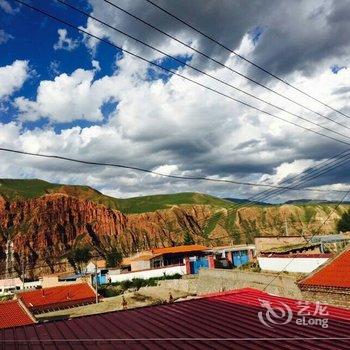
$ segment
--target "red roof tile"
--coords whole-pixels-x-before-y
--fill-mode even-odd
[[[298,283],[301,289],[306,289],[309,287],[317,288],[318,287],[326,289],[332,288],[339,289],[350,289],[350,247],[323,265]]]
[[[91,286],[87,283],[80,283],[76,284],[72,284],[61,286],[40,289],[18,293],[18,296],[26,306],[30,310],[34,313],[51,309],[62,308],[92,302],[95,300],[95,293]]]
[[[17,299],[12,301],[0,302],[0,328],[6,328],[26,325],[33,324],[34,320],[30,314],[21,303]]]
[[[280,297],[252,289],[247,288],[234,291],[209,295],[202,298],[168,304],[82,317],[59,321],[54,321],[23,327],[19,330],[0,331],[0,338],[10,346],[20,340],[26,343],[26,349],[34,349],[40,340],[43,348],[58,349],[78,348],[105,349],[194,349],[302,349],[342,350],[349,349],[350,310],[333,307],[328,307],[329,316],[321,316],[321,320],[328,319],[328,328],[323,328],[319,325],[300,325],[296,322],[300,308],[298,300]],[[288,324],[283,324],[285,319],[278,318],[282,311],[276,309],[276,324],[264,325],[259,318],[259,313],[266,316],[266,308],[262,306],[261,301],[269,302],[273,305],[290,309],[292,318]],[[310,303],[310,312],[315,312],[318,304]],[[306,321],[312,317],[305,317]]]

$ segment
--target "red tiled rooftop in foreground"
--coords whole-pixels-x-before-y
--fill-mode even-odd
[[[350,247],[344,251],[309,275],[298,283],[301,289],[315,288],[328,289],[350,289]]]
[[[256,290],[248,288],[234,291],[210,295],[201,298],[169,304],[75,318],[68,320],[54,321],[0,331],[0,339],[7,347],[12,348],[19,344],[25,344],[26,349],[42,348],[59,349],[158,349],[307,349],[339,350],[349,349],[350,310],[333,307],[328,307],[328,328],[323,328],[319,325],[300,326],[296,322],[300,308],[297,300],[275,296]],[[259,319],[259,311],[266,318],[266,309],[261,306],[261,300],[269,302],[273,305],[291,309],[292,318],[288,324],[281,324],[281,320],[270,327],[263,324]],[[311,303],[309,311],[314,311],[318,306]]]
[[[4,328],[20,326],[32,324],[34,323],[34,320],[27,310],[25,308],[17,299],[12,301],[0,302],[0,329]]]
[[[90,303],[95,301],[95,293],[91,286],[87,283],[80,283],[78,284],[71,284],[67,285],[40,289],[18,293],[18,297],[31,312],[36,313],[43,312],[49,310],[74,306]]]

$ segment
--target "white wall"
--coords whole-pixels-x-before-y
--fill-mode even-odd
[[[42,286],[42,280],[37,280],[39,281],[25,282],[24,285],[24,289],[34,289],[40,286]]]
[[[283,270],[283,271],[292,272],[309,273],[313,271],[321,265],[325,263],[329,258],[303,258],[299,257],[293,258],[264,257],[258,257],[259,266],[262,270],[279,272]]]
[[[183,265],[176,265],[178,266],[173,266],[156,269],[152,269],[148,270],[133,272],[117,274],[109,274],[112,283],[117,282],[119,282],[127,280],[131,280],[134,278],[139,278],[146,279],[154,277],[161,277],[165,274],[169,276],[170,275],[179,274],[183,275],[186,274],[186,267]]]

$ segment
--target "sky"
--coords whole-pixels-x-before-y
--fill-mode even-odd
[[[66,1],[89,14],[226,83],[221,83],[135,41],[90,18],[76,12],[57,1],[31,0],[25,1],[117,46],[213,89],[304,127],[329,135],[346,143],[326,138],[233,101],[154,66],[131,55],[10,0],[0,0],[0,146],[29,152],[50,154],[87,160],[122,164],[174,175],[198,176],[275,185],[350,148],[349,118],[305,96],[234,55],[145,1],[109,0],[117,5],[229,67],[257,81],[328,118],[335,120],[337,124],[274,94],[138,21],[102,0]],[[341,0],[253,1],[209,0],[154,0],[155,2],[236,52],[343,113],[350,116],[350,20],[350,2]],[[122,198],[151,194],[185,192],[201,192],[223,197],[249,198],[261,192],[265,188],[203,181],[183,181],[117,168],[92,166],[0,152],[0,178],[38,178],[57,183],[89,185],[106,194]],[[345,165],[304,185],[309,188],[332,190],[347,190],[350,186],[350,164]],[[269,201],[276,202],[299,198],[337,200],[343,195],[336,192],[308,192],[302,189],[273,196]],[[320,125],[310,124],[231,88],[227,83]]]

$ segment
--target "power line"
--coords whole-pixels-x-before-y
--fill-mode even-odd
[[[310,167],[303,171],[303,172],[293,176],[287,178],[281,182],[278,183],[278,185],[289,182],[290,180],[294,180],[305,175],[310,175],[315,172],[316,172],[320,169],[317,168],[322,168],[330,165],[332,162],[337,161],[342,158],[345,157],[349,156],[350,149],[348,149],[332,157],[325,160],[317,165],[313,167]],[[266,190],[262,192],[259,195],[270,192],[270,190]],[[331,162],[328,164],[326,163]]]
[[[61,156],[56,155],[52,155],[22,151],[8,148],[0,147],[0,151],[32,156],[44,158],[56,159],[89,165],[106,166],[110,167],[114,167],[132,170],[146,173],[168,178],[187,180],[194,180],[207,181],[221,183],[226,183],[249,186],[276,188],[290,189],[292,188],[285,187],[266,184],[261,184],[248,182],[244,182],[232,180],[221,179],[217,179],[205,177],[196,177],[177,175],[166,174],[151,170],[138,167],[130,166],[125,165],[121,164],[102,162],[84,160]],[[302,189],[308,191],[325,192],[329,192],[329,190],[316,189]],[[345,192],[340,190],[330,190],[336,192]]]
[[[338,164],[333,165],[329,167],[329,163],[326,167],[325,165],[316,171],[319,172],[310,177],[307,173],[305,177],[305,178],[300,179],[296,184],[291,187],[295,190],[300,190],[301,188],[299,186],[304,184],[328,172],[333,170],[342,165],[346,162],[350,160],[347,158],[347,159],[343,160]],[[287,191],[289,191],[289,189],[283,189],[279,190],[269,190],[271,191],[266,197],[266,195],[262,197],[258,195],[253,196],[248,199],[249,203],[241,204],[237,205],[233,208],[228,210],[228,215],[230,210],[237,210],[244,207],[244,208],[248,208],[254,206],[255,204],[254,202],[260,201],[262,202],[274,196],[279,195]],[[263,191],[262,193],[266,192],[267,191]],[[350,155],[346,155],[349,157]],[[348,191],[344,191],[345,193]]]
[[[333,170],[342,165],[349,160],[350,154],[347,154],[350,150],[347,150],[317,165],[316,167],[307,169],[311,172],[304,175],[305,177],[297,181],[292,187],[295,190],[301,190],[300,186],[328,172]],[[242,208],[247,208],[252,207],[258,205],[258,201],[263,202],[272,197],[278,195],[290,190],[288,189],[266,190],[256,195],[250,197],[247,202],[239,204],[233,204],[227,208],[227,212],[226,217],[237,211]],[[303,173],[293,177],[298,178],[299,176],[303,176]],[[216,225],[222,221],[222,218],[220,218]],[[262,195],[267,192],[269,195]],[[312,173],[316,173],[311,178]],[[288,179],[281,182],[285,183]],[[345,157],[347,159],[340,160]],[[346,193],[348,191],[342,191]],[[203,220],[206,222],[209,220]]]
[[[332,160],[328,165],[322,166],[318,169],[316,167],[309,172],[295,177],[305,176],[300,179],[294,184],[292,183],[289,187],[296,189],[296,187],[300,185],[315,179],[329,172],[334,170],[349,161],[350,153],[342,156],[338,159]],[[259,195],[254,197],[254,201],[264,201],[272,196],[281,194],[290,189],[283,190],[268,190],[264,191]],[[266,196],[261,197],[262,193],[271,192]],[[286,179],[280,183],[285,183],[289,181]],[[340,159],[345,158],[346,159]]]
[[[114,27],[92,15],[62,0],[56,0],[60,3],[89,18],[94,20],[115,31],[122,34],[127,37],[132,39],[137,42],[155,51],[160,53],[165,56],[204,75],[209,77],[250,97],[266,104],[272,107],[289,114],[297,118],[310,123],[325,130],[332,132],[338,135],[346,138],[350,140],[350,137],[339,132],[319,124],[297,114],[289,111],[284,108],[278,106],[254,95],[246,91],[231,84],[189,64],[187,62],[168,54],[161,50],[125,32]],[[325,116],[321,115],[323,117],[328,120],[333,122],[338,125],[350,130],[350,127],[345,125]]]
[[[163,70],[173,75],[178,76],[182,78],[217,94],[239,103],[254,110],[279,120],[281,120],[297,127],[327,138],[338,142],[343,144],[350,145],[350,143],[346,141],[338,139],[332,136],[324,134],[320,132],[293,122],[271,113],[263,110],[246,102],[240,100],[233,97],[201,83],[163,66],[145,58],[128,50],[122,48],[114,44],[109,41],[95,35],[85,30],[80,28],[69,22],[47,12],[41,9],[35,7],[24,2],[20,0],[13,0],[27,7],[48,17],[66,25],[77,30],[78,31],[107,44],[121,51],[126,53]],[[311,121],[307,121],[311,123]]]
[[[164,8],[150,0],[145,0],[150,4],[172,17],[208,39],[236,56],[252,65],[260,70],[276,79],[290,87],[295,90],[310,98],[328,108],[338,113],[347,118],[350,118],[348,115],[339,110],[334,108],[328,104],[323,102],[304,91],[293,85],[284,79],[278,76],[270,71],[266,69],[254,62],[239,54],[225,45],[214,38],[207,34],[185,21],[180,18]]]
[[[211,61],[250,81],[259,86],[287,100],[292,103],[309,111],[315,114],[331,121],[339,125],[345,126],[348,130],[350,127],[346,126],[306,106],[273,89],[242,73],[230,67],[210,56],[197,49],[181,40],[166,32],[160,29],[154,25],[148,22],[126,10],[108,0],[103,0],[109,4],[113,7],[137,20],[153,29],[177,42],[206,58]],[[64,3],[69,6],[73,7],[61,0],[57,1]],[[169,57],[169,55],[165,55]]]

